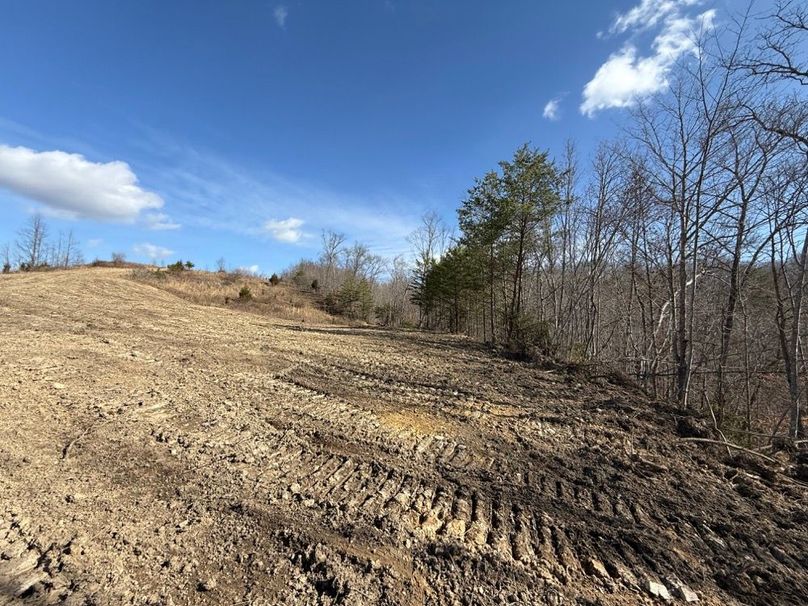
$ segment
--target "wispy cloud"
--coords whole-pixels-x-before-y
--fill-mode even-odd
[[[668,77],[671,69],[678,59],[689,52],[695,52],[697,47],[696,40],[699,33],[712,29],[716,11],[712,9],[696,14],[688,13],[700,0],[642,0],[642,2],[625,13],[617,15],[609,29],[610,34],[616,35],[639,32],[656,28],[657,32],[651,45],[650,53],[644,56],[634,41],[628,40],[620,50],[614,53],[600,66],[591,80],[585,85],[580,111],[590,117],[605,109],[630,107],[647,97],[663,90],[668,84]]]
[[[546,103],[543,109],[543,117],[549,120],[553,121],[557,121],[560,117],[560,107],[561,97],[555,97]]]
[[[297,243],[303,236],[303,232],[301,228],[305,222],[302,219],[291,217],[286,219],[280,220],[272,219],[265,222],[264,226],[264,230],[272,236],[277,241],[288,243]]]
[[[152,261],[163,260],[174,254],[174,251],[168,248],[150,243],[142,243],[134,246],[133,250],[136,254],[147,258]]]
[[[288,8],[284,5],[279,5],[274,8],[273,15],[275,20],[278,27],[285,29],[288,16]]]
[[[181,224],[174,222],[166,213],[147,213],[144,218],[144,223],[149,229],[156,230],[175,230],[180,228]]]
[[[143,137],[139,144],[150,161],[138,164],[139,170],[171,204],[173,216],[187,227],[201,227],[228,231],[255,238],[271,238],[313,249],[319,246],[319,234],[322,229],[333,229],[346,233],[349,239],[361,241],[379,254],[394,255],[408,251],[407,236],[417,227],[425,202],[382,192],[362,196],[343,192],[297,180],[291,180],[264,168],[255,171],[227,160],[213,152],[200,150],[171,138],[163,133],[142,127]]]
[[[626,12],[616,16],[609,29],[610,34],[617,34],[624,33],[629,30],[645,30],[655,27],[663,19],[673,14],[677,14],[683,7],[699,4],[701,0],[642,0],[639,4],[633,7]]]
[[[145,210],[162,208],[164,201],[158,194],[140,188],[138,179],[127,163],[119,161],[100,163],[89,161],[82,155],[58,150],[38,151],[25,147],[13,147],[0,144],[0,187],[41,204],[55,214],[71,218],[88,218],[131,223]]]

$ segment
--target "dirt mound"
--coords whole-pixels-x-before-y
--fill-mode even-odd
[[[234,310],[195,305],[159,289],[129,280],[125,271],[98,269],[0,277],[0,415],[0,604],[629,604],[698,601],[703,604],[805,604],[808,600],[808,500],[804,486],[772,466],[721,462],[722,451],[680,438],[683,423],[673,412],[653,407],[630,389],[497,358],[464,339],[419,333],[292,323]]]

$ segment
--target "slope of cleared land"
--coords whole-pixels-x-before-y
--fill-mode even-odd
[[[763,459],[738,459],[733,466],[722,452],[680,440],[675,415],[618,386],[496,358],[467,340],[430,334],[297,323],[189,303],[165,291],[130,280],[126,271],[99,269],[0,277],[0,604],[581,604],[647,604],[698,600],[702,604],[808,604],[808,500],[804,486]]]

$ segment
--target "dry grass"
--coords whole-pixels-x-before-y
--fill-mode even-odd
[[[257,277],[234,273],[225,273],[197,271],[170,272],[163,270],[134,269],[131,273],[131,279],[152,285],[196,304],[242,310],[248,312],[282,319],[314,323],[333,324],[337,322],[336,318],[317,308],[313,298],[299,291],[296,287],[281,283],[273,287],[268,281]],[[245,285],[253,295],[250,301],[239,299],[239,293]]]

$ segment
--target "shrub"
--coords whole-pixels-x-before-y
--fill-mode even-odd
[[[132,270],[131,275],[133,279],[142,281],[147,280],[155,280],[159,281],[164,280],[167,278],[166,272],[159,270],[152,270],[144,268],[137,268]]]
[[[273,273],[269,280],[272,285],[275,286],[280,282],[280,278],[276,275],[278,274]]]
[[[303,289],[309,285],[308,278],[304,270],[298,269],[292,277],[292,280],[297,287]]]
[[[538,320],[527,314],[520,314],[515,323],[514,335],[509,348],[512,352],[522,356],[529,357],[538,354],[549,355],[553,355],[555,352],[552,342],[549,323],[545,321]]]
[[[581,342],[576,342],[571,345],[566,358],[570,363],[576,364],[580,364],[585,362],[587,358],[587,351],[586,344]]]
[[[23,272],[46,271],[52,268],[50,266],[48,263],[40,263],[36,265],[33,265],[29,263],[21,263],[19,267],[20,271]]]
[[[9,262],[6,262],[3,264],[2,273],[6,274],[11,272],[11,266]]]
[[[194,267],[194,263],[193,263],[190,261],[186,261],[185,263],[185,267],[189,270],[190,270]]]
[[[167,266],[167,271],[174,273],[180,273],[186,269],[185,265],[180,259],[174,263]]]
[[[251,289],[245,285],[240,289],[239,294],[239,301],[246,302],[252,300],[253,296]]]
[[[121,265],[125,262],[126,258],[125,253],[121,252],[113,252],[111,257],[113,265]]]
[[[392,325],[393,321],[393,311],[392,307],[390,303],[386,303],[381,305],[375,306],[374,313],[378,322],[383,326],[387,326]]]
[[[329,292],[324,299],[324,306],[327,312],[335,315],[340,313],[340,311],[336,293],[334,292]]]
[[[314,291],[318,291],[319,289],[319,283],[318,279],[314,279],[311,284],[311,289]]]

